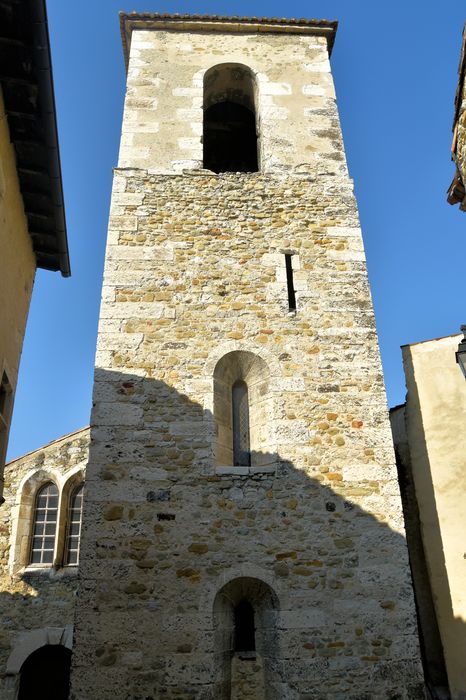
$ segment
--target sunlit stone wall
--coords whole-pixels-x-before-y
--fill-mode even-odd
[[[318,698],[422,698],[423,694],[413,601],[392,443],[357,208],[345,162],[325,39],[311,33],[219,32],[200,25],[199,30],[159,31],[150,24],[133,32],[119,168],[115,171],[99,329],[72,683],[72,699],[244,699],[253,686],[267,700]],[[256,75],[261,172],[215,174],[202,169],[202,73],[219,62],[246,63]],[[218,454],[218,427],[215,382],[228,353],[251,353],[260,369],[260,406],[254,419],[261,436],[252,446],[251,466],[235,467]],[[248,668],[235,646],[235,606],[244,598],[254,607],[256,658]],[[285,254],[291,254],[297,312],[289,310]],[[253,677],[253,684],[240,682],[244,673]]]

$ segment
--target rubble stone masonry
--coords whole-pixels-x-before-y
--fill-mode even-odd
[[[7,464],[5,470],[5,502],[0,511],[0,612],[2,623],[0,634],[0,697],[4,700],[16,700],[19,686],[19,675],[23,662],[35,651],[45,645],[62,645],[71,649],[74,611],[77,582],[77,566],[65,566],[64,555],[69,497],[73,489],[83,482],[88,457],[89,429],[85,428],[62,438]],[[49,565],[30,565],[30,559],[34,506],[38,490],[50,481],[56,485],[59,494],[57,526],[53,562]]]
[[[411,585],[390,429],[357,209],[345,162],[325,39],[303,28],[302,33],[211,31],[208,26],[162,29],[147,20],[132,35],[120,163],[115,170],[96,360],[90,455],[87,477],[71,693],[72,700],[217,700],[406,699],[424,697]],[[214,174],[202,169],[202,95],[204,71],[222,62],[247,64],[256,76],[261,172]],[[251,465],[234,466],[231,456],[231,385],[239,378],[249,386]],[[243,655],[237,647],[237,605],[246,600],[254,609],[255,649]],[[289,311],[285,255],[291,255],[297,311]]]

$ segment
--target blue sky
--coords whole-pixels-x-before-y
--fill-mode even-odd
[[[99,0],[90,7],[61,0],[47,0],[72,274],[70,279],[38,270],[25,340],[9,448],[10,459],[89,423],[93,369],[112,170],[116,166],[125,84],[125,75],[119,30],[118,10],[183,12],[338,19],[340,23],[332,59],[333,70],[350,173],[355,182],[390,406],[404,401],[405,390],[399,345],[457,332],[466,317],[463,300],[466,229],[466,214],[447,204],[445,194],[454,171],[449,155],[462,26],[466,17],[462,3],[451,3],[446,7],[434,0],[376,3],[359,0],[236,2],[165,2],[158,4],[120,0]]]

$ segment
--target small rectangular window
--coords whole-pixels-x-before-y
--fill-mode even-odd
[[[287,281],[288,303],[288,308],[290,312],[296,312],[296,299],[293,279],[292,254],[285,254],[286,274]]]
[[[3,420],[6,425],[9,417],[9,412],[11,392],[11,386],[7,375],[5,371],[3,373],[0,385],[0,415]]]

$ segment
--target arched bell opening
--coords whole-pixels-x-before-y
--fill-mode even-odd
[[[278,625],[279,603],[277,595],[268,584],[256,578],[242,577],[228,582],[217,594],[214,602],[215,660],[217,683],[214,696],[226,700],[240,700],[252,697],[262,700],[276,700],[279,696],[280,679],[277,675],[278,643]]]
[[[240,64],[227,63],[215,66],[208,70],[204,76],[203,123],[203,167],[217,173],[226,172],[257,172],[259,168],[256,109],[256,88],[255,79],[249,68]]]

